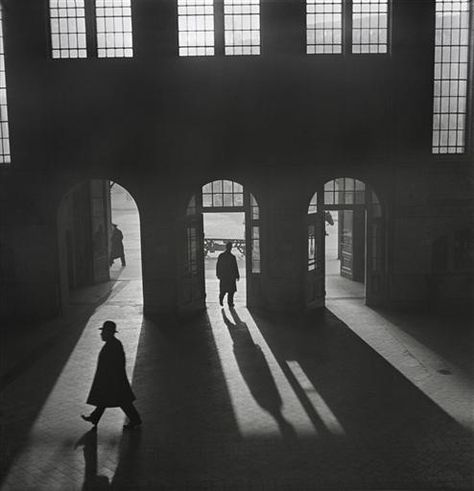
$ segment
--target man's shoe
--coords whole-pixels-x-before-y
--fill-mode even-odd
[[[141,420],[140,422],[130,422],[124,425],[123,428],[125,430],[132,430],[138,427],[142,424]]]
[[[86,421],[89,422],[95,426],[97,425],[97,423],[91,416],[81,415],[81,418]]]

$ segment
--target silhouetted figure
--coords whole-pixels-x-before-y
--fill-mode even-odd
[[[216,268],[216,274],[220,282],[220,287],[219,302],[222,307],[225,294],[227,293],[228,297],[227,298],[229,307],[234,307],[234,295],[236,291],[236,281],[240,279],[236,257],[231,253],[232,243],[228,242],[226,245],[226,251],[220,254],[218,257]]]
[[[97,474],[98,461],[97,454],[97,432],[95,427],[86,433],[76,442],[75,447],[76,448],[83,446],[83,450],[85,463],[85,477],[83,487],[83,491],[92,490],[105,490],[110,489],[110,483],[107,476],[101,476]]]
[[[123,240],[123,234],[116,224],[112,224],[113,228],[111,238],[111,248],[110,265],[111,267],[115,259],[120,258],[122,267],[126,266],[124,251]]]
[[[124,429],[132,429],[141,424],[141,418],[133,404],[135,398],[126,374],[125,361],[125,356],[122,344],[115,336],[116,331],[116,324],[111,321],[105,321],[101,329],[101,336],[105,344],[99,354],[97,367],[91,390],[86,403],[97,407],[89,416],[82,415],[83,419],[95,425],[97,425],[106,408],[111,407],[120,407],[129,418],[128,424],[124,425]]]

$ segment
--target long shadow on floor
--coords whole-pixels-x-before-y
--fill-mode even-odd
[[[301,435],[289,445],[283,434],[241,437],[223,371],[212,332],[207,315],[181,326],[166,322],[145,322],[141,332],[133,383],[144,424],[141,432],[123,435],[119,464],[112,484],[115,489],[232,489],[264,489],[299,490],[320,488],[345,489],[432,489],[469,488],[472,483],[472,437],[332,314],[326,310],[321,317],[307,321],[293,318],[273,317],[252,313],[255,322],[316,428],[316,434]],[[281,408],[279,389],[265,361],[257,354],[254,342],[249,343],[248,332],[255,328],[246,310],[237,308],[235,317],[222,319],[222,329],[228,328],[234,344],[234,353],[241,373],[256,401],[264,408]],[[344,435],[320,431],[326,420],[317,407],[311,407],[311,392],[317,392],[344,430]],[[313,387],[303,386],[290,367],[299,366]]]
[[[219,453],[219,445],[239,441],[240,435],[232,410],[232,406],[212,334],[209,328],[209,319],[205,315],[190,322],[179,324],[169,320],[157,321],[145,320],[141,330],[132,385],[137,398],[136,404],[144,422],[141,432],[140,445],[133,447],[135,433],[124,435],[121,446],[119,464],[112,484],[117,488],[154,489],[158,486],[171,486],[176,480],[190,486],[195,479],[206,481],[209,465],[213,466],[213,459],[208,453]]]
[[[84,481],[82,489],[85,491],[88,490],[105,490],[110,489],[110,483],[108,477],[98,474],[98,460],[97,437],[97,430],[96,427],[88,431],[76,442],[75,447],[76,449],[82,447],[84,456],[85,466],[84,465],[85,470]]]
[[[226,316],[224,308],[221,311],[224,322],[228,329],[233,342],[233,350],[238,366],[243,378],[256,402],[274,418],[277,423],[283,437],[291,441],[297,438],[296,432],[293,427],[284,417],[282,413],[282,399],[270,369],[260,346],[254,342],[247,326],[240,318],[234,308],[230,309],[233,322]]]
[[[305,321],[270,317],[252,312],[255,322],[281,366],[304,403],[309,404],[295,376],[291,376],[288,362],[297,363],[340,423],[346,434],[346,442],[352,442],[360,447],[361,455],[372,456],[377,462],[377,472],[384,485],[404,487],[415,485],[432,486],[448,486],[453,483],[472,483],[473,436],[443,411],[328,310],[326,308],[319,316]]]
[[[7,353],[9,349],[9,342],[16,342],[20,335],[25,339],[22,357],[15,363],[10,365],[7,371],[3,372],[0,379],[0,400],[1,404],[0,423],[0,484],[4,481],[15,458],[25,446],[28,435],[34,423],[56,383],[91,317],[97,308],[114,294],[113,281],[101,285],[102,291],[99,302],[88,305],[79,309],[73,309],[67,317],[58,318],[48,330],[42,330],[41,336],[33,331],[39,327],[34,325],[25,327],[21,333],[3,333],[2,338],[7,341],[2,347],[2,353]],[[27,339],[30,331],[34,340]]]

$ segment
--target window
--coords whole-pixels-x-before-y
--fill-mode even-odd
[[[310,224],[307,228],[307,234],[308,256],[308,263],[307,265],[308,271],[314,271],[316,267],[316,229],[314,224]]]
[[[436,154],[453,153],[463,153],[465,149],[465,136],[468,72],[469,45],[470,1],[436,0],[436,7],[434,74],[433,130],[432,152]]]
[[[232,181],[224,180],[218,180],[207,184],[202,188],[203,208],[220,207],[244,207],[243,190],[242,185]]]
[[[314,223],[307,224],[307,234],[308,260],[307,267],[308,271],[314,271],[316,268],[316,251],[317,247],[316,238],[316,228]],[[312,197],[308,209],[308,215],[312,215],[316,214],[318,210],[317,203],[318,196],[316,191]]]
[[[132,27],[131,0],[96,0],[97,49],[97,54],[99,58],[108,57],[133,57]]]
[[[313,214],[317,213],[317,193],[315,193],[312,198],[310,202],[310,204],[308,208],[308,214]]]
[[[338,54],[342,53],[342,0],[307,0],[306,7],[307,37],[307,54]]]
[[[352,16],[352,53],[358,54],[371,53],[387,53],[388,47],[388,0],[352,0],[353,7]]]
[[[339,178],[328,182],[324,187],[324,204],[329,205],[352,205],[356,204],[363,205],[365,204],[365,184],[357,179],[351,178]]]
[[[84,58],[87,56],[85,15],[84,0],[50,0],[50,14],[51,36],[52,58]]]
[[[213,0],[178,0],[178,20],[179,42],[179,56],[210,56],[214,55],[214,11]]]
[[[258,204],[256,200],[252,194],[250,194],[250,219],[251,223],[250,234],[251,245],[250,243],[251,251],[251,273],[261,273],[261,264],[260,241],[260,213]]]
[[[7,97],[6,84],[6,77],[4,53],[3,30],[3,13],[1,5],[0,7],[0,164],[6,164],[11,162],[8,119]]]
[[[225,55],[260,55],[260,7],[259,0],[224,0]]]

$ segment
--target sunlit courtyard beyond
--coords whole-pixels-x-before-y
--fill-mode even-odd
[[[204,223],[205,257],[205,276],[206,300],[208,304],[218,302],[219,290],[219,281],[216,275],[216,270],[218,255],[225,251],[225,246],[228,242],[232,242],[233,246],[232,253],[236,256],[240,279],[237,283],[237,291],[234,298],[236,305],[245,305],[246,301],[246,269],[245,226],[245,214],[237,212],[221,213],[203,213]]]

